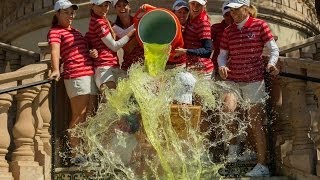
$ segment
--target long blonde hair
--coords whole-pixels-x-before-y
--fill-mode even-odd
[[[257,6],[251,5],[248,7],[247,8],[247,9],[251,17],[256,18],[258,14],[258,11],[256,7]]]

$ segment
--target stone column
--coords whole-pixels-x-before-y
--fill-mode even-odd
[[[5,94],[0,94],[0,142],[0,179],[3,180],[13,180],[13,178],[11,172],[9,172],[9,165],[5,157],[8,152],[8,148],[10,144],[10,136],[8,130],[7,121],[8,123],[8,110],[12,104],[13,98],[12,99],[12,94],[7,93]]]
[[[34,112],[32,108],[32,104],[40,89],[36,87],[32,87],[27,89],[19,90],[17,96],[17,111],[16,122],[14,126],[13,131],[14,140],[16,147],[15,151],[13,153],[13,161],[11,164],[12,173],[15,179],[30,179],[34,180],[43,179],[43,168],[35,161],[34,150],[34,144],[33,140],[35,136],[34,117]]]
[[[314,127],[315,132],[314,138],[313,136],[316,151],[317,155],[316,158],[317,156],[316,162],[317,160],[316,171],[317,176],[320,176],[320,106],[319,108],[320,102],[320,85],[319,85],[316,83],[315,83],[311,85],[313,88],[315,94],[317,98],[317,102],[318,106],[317,110],[312,118],[314,118],[313,121],[314,121],[313,124],[314,125],[317,127]]]
[[[276,156],[277,163],[282,163],[287,155],[292,149],[292,125],[289,118],[289,115],[291,111],[292,98],[290,98],[289,90],[288,85],[289,79],[287,78],[282,77],[280,81],[282,93],[282,104],[277,113],[278,113],[278,117],[275,121],[276,141]],[[277,167],[280,167],[280,164],[278,164]]]
[[[311,121],[310,114],[308,111],[306,103],[306,89],[307,85],[305,81],[296,80],[292,80],[288,85],[290,97],[292,101],[290,108],[291,108],[291,112],[289,116],[292,123],[293,129],[293,144],[292,151],[289,156],[289,160],[291,167],[301,170],[307,173],[312,174],[314,167],[314,147],[313,143],[308,135],[310,131],[311,125]]]
[[[49,132],[50,123],[51,119],[51,113],[49,107],[49,90],[51,85],[49,84],[44,84],[46,85],[42,85],[40,93],[35,100],[34,104],[34,108],[37,109],[37,126],[35,138],[35,145],[36,161],[39,162],[40,166],[43,166],[44,173],[45,179],[50,179],[51,167],[51,147],[50,140],[51,136]]]

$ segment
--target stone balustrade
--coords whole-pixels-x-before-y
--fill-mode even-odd
[[[0,179],[6,180],[13,179],[33,179],[37,180],[46,179],[50,179],[51,155],[50,135],[49,130],[51,118],[51,113],[49,103],[49,95],[50,83],[36,86],[6,93],[0,94],[0,168]],[[41,81],[47,78],[49,66],[46,62],[39,63],[27,65],[15,71],[6,73],[0,74],[0,90],[14,87],[18,85],[23,85],[35,82]],[[16,115],[10,117],[8,111],[15,105],[16,107]],[[15,147],[12,152],[8,152],[9,143],[14,141]]]

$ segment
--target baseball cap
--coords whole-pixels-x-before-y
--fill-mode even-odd
[[[172,10],[175,10],[176,11],[184,7],[188,9],[189,11],[188,3],[183,0],[176,0],[173,5]]]
[[[229,4],[227,6],[231,8],[239,8],[243,6],[243,5],[250,6],[250,0],[229,0]]]
[[[179,72],[175,77],[177,82],[178,88],[175,94],[175,98],[173,98],[179,102],[179,103],[192,104],[192,96],[194,88],[196,83],[196,79],[195,78],[191,73],[187,72]]]
[[[227,1],[223,3],[222,8],[222,15],[223,15],[228,12],[230,11],[230,7],[226,6],[229,4],[229,1]]]
[[[113,0],[113,6],[115,6],[119,0]],[[129,3],[129,0],[124,0],[128,3]]]
[[[189,3],[195,1],[201,4],[201,5],[205,5],[207,2],[207,0],[189,0]]]
[[[57,11],[62,9],[66,9],[70,7],[71,7],[75,10],[78,10],[79,9],[78,5],[74,4],[73,5],[70,1],[66,0],[59,0],[55,3],[54,8],[54,10]]]
[[[113,3],[113,0],[90,0],[91,3],[96,5],[100,5],[105,2],[107,1],[111,3]]]

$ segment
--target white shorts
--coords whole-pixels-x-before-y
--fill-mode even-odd
[[[97,67],[95,70],[95,82],[97,87],[100,88],[101,84],[108,82],[113,82],[117,83],[120,78],[125,78],[126,76],[126,72],[118,68],[113,67],[109,66],[104,66],[102,67]]]
[[[81,95],[88,95],[86,94],[96,95],[98,92],[97,88],[94,82],[93,76],[85,76],[81,77],[72,79],[64,79],[64,82],[67,94],[70,99],[73,97]]]
[[[210,72],[202,73],[204,74],[204,78],[210,80],[214,80],[214,76],[215,78],[214,74],[215,76],[214,71],[212,71]]]
[[[225,83],[231,87],[233,91],[234,90],[237,91],[239,94],[243,99],[243,100],[252,104],[260,103],[264,103],[268,96],[265,90],[265,82],[263,81],[254,82],[250,83],[240,82],[225,81]]]

